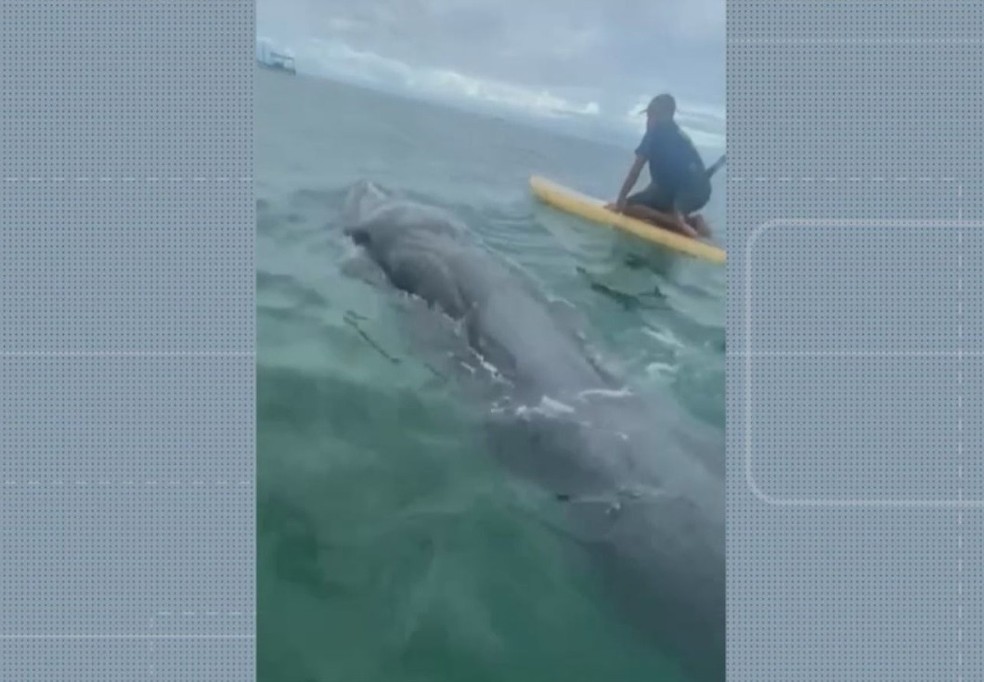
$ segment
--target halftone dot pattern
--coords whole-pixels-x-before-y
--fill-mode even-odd
[[[752,356],[747,364],[748,411],[752,422],[744,444],[749,485],[770,501],[882,503],[947,502],[956,500],[959,461],[949,448],[938,448],[938,442],[956,442],[958,434],[958,399],[954,388],[958,369],[956,357],[828,356],[807,354],[800,356]]]
[[[149,0],[122,5],[117,0],[88,0],[83,3],[58,0],[8,3],[0,5],[0,50],[4,58],[0,86],[7,99],[0,115],[0,139],[4,153],[0,166],[0,176],[87,177],[209,176],[250,177],[252,160],[252,108],[246,106],[246,96],[251,94],[255,32],[252,5],[242,0],[212,0],[208,2]]]
[[[973,1],[908,3],[888,0],[843,0],[835,3],[794,0],[745,0],[737,11],[728,13],[728,48],[754,44],[779,45],[795,43],[806,45],[853,44],[871,45],[890,44],[904,47],[929,43],[944,44],[971,44],[984,34],[984,16]]]
[[[966,274],[957,269],[962,245],[955,237],[962,226],[947,222],[907,223],[900,221],[778,221],[758,227],[749,238],[744,253],[746,312],[746,346],[752,355],[780,354],[870,356],[929,353],[955,356],[960,346],[958,326],[959,297],[953,296]],[[941,232],[953,237],[940,239]]]
[[[980,444],[984,442],[984,425],[980,417],[984,412],[984,358],[981,354],[984,348],[980,343],[973,347],[977,350],[977,354],[963,359],[961,364],[962,368],[961,379],[963,387],[962,403],[959,407],[962,419],[962,435],[965,445],[963,449],[961,460],[967,496],[984,489],[984,458],[982,458]]]
[[[5,530],[0,605],[0,639],[37,646],[32,638],[52,640],[58,648],[71,637],[112,638],[141,635],[139,652],[150,636],[252,637],[253,628],[254,468],[254,362],[253,358],[121,357],[0,357],[0,382],[6,388],[0,400],[0,450],[6,454],[0,472],[0,519]],[[238,675],[249,675],[252,658],[239,660]]]
[[[728,7],[728,239],[729,257],[727,429],[728,435],[728,680],[954,680],[980,679],[984,575],[981,536],[984,490],[979,453],[984,375],[984,299],[978,265],[984,252],[982,220],[984,133],[979,123],[984,97],[978,83],[984,60],[984,9],[978,2],[843,2],[752,0]]]
[[[0,235],[0,317],[7,322],[0,330],[0,353],[113,352],[141,352],[250,354],[254,348],[253,315],[255,278],[253,245],[255,204],[250,184],[195,182],[156,183],[0,183],[0,218],[4,227]]]
[[[0,680],[245,680],[254,678],[255,588],[255,300],[253,154],[254,3],[240,0],[118,2],[48,0],[0,3],[0,149],[0,539]]]
[[[254,460],[243,455],[254,448],[254,430],[244,428],[238,420],[252,413],[255,384],[252,357],[0,357],[0,410],[5,418],[0,423],[0,450],[4,453],[0,475],[0,493],[6,495],[19,488],[79,489],[80,494],[161,494],[169,490],[207,490],[216,495],[236,489],[238,495],[251,494],[245,483],[253,480]],[[78,454],[92,452],[90,459]]]
[[[957,512],[950,510],[872,510],[854,511],[775,507],[769,516],[745,508],[728,512],[728,680],[975,680],[969,668],[958,678],[959,545],[955,540]],[[972,632],[965,621],[965,638]],[[744,575],[754,566],[756,576]],[[767,562],[763,548],[770,550]],[[968,651],[974,646],[965,640]]]
[[[159,637],[155,639],[135,637],[108,639],[69,638],[54,640],[0,640],[0,654],[6,679],[27,681],[42,679],[75,680],[94,682],[105,680],[162,680],[236,682],[254,679],[251,673],[242,671],[242,662],[253,657],[253,642],[247,639],[228,637],[173,638]]]

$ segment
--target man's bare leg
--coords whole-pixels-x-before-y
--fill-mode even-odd
[[[630,204],[625,207],[624,214],[628,216],[647,221],[661,227],[672,230],[693,238],[700,238],[700,234],[683,220],[671,214],[661,212],[651,208],[642,204]]]

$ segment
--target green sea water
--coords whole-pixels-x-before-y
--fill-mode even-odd
[[[541,130],[313,79],[259,70],[256,75],[258,382],[258,659],[259,679],[272,682],[611,680],[683,680],[670,657],[623,622],[589,564],[557,533],[528,489],[495,464],[481,437],[482,406],[466,400],[453,378],[437,372],[405,329],[400,295],[346,274],[354,249],[337,231],[336,217],[349,185],[364,177],[455,213],[493,250],[527,272],[546,293],[572,303],[586,322],[591,343],[635,389],[666,395],[704,436],[724,442],[724,268],[678,258],[537,205],[529,195],[527,180],[535,172],[596,196],[611,198],[631,161],[631,150],[548,134]],[[716,196],[707,212],[718,234],[724,234],[723,173],[715,178]]]

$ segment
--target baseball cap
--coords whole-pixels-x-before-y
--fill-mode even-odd
[[[669,93],[663,93],[654,97],[645,108],[640,111],[639,114],[645,114],[657,109],[668,109],[671,113],[675,113],[676,106],[675,99]]]

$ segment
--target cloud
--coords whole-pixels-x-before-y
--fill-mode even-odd
[[[257,0],[257,24],[261,32],[294,49],[298,67],[334,77],[397,88],[411,88],[415,94],[449,97],[546,116],[584,117],[609,121],[620,128],[635,130],[638,124],[622,114],[659,91],[670,91],[678,97],[683,122],[709,134],[724,134],[724,0],[565,0],[540,0],[523,4],[514,0]]]
[[[599,105],[593,101],[582,103],[573,102],[555,95],[544,89],[537,90],[503,82],[478,78],[458,73],[454,71],[441,69],[421,72],[410,82],[441,93],[463,95],[475,100],[525,111],[529,113],[548,117],[568,115],[597,116],[600,111]]]
[[[589,85],[610,88],[623,84],[648,89],[661,86],[661,80],[681,89],[706,87],[707,96],[723,99],[725,0],[568,0],[537,0],[529,3],[512,0],[257,0],[258,27],[284,39],[307,38],[333,39],[409,63],[451,69],[487,78],[522,81],[524,85],[555,86]]]
[[[370,51],[356,49],[342,42],[325,40],[313,40],[299,46],[292,51],[302,66],[313,72],[346,81],[386,87],[418,96],[429,96],[441,99],[466,99],[483,104],[503,107],[545,117],[573,115],[596,116],[601,112],[596,101],[573,101],[557,95],[544,88],[533,88],[496,80],[467,75],[451,69],[415,67],[400,60],[382,56]]]

